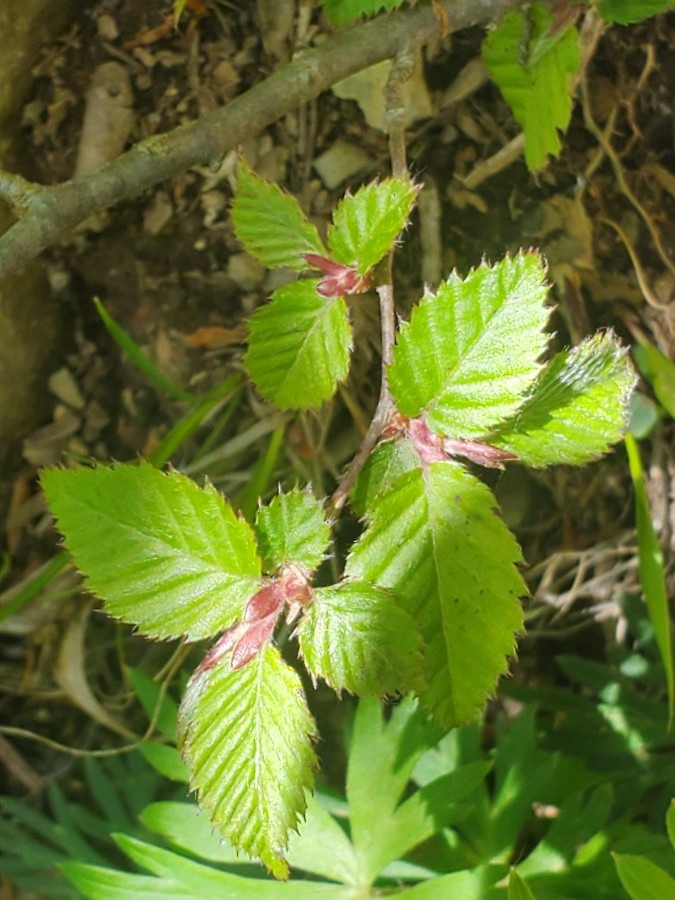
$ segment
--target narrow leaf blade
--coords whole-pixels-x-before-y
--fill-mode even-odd
[[[236,235],[247,251],[258,258],[265,266],[272,267],[283,266],[293,270],[303,270],[308,267],[302,255],[307,252],[325,254],[325,249],[316,229],[307,219],[294,198],[276,185],[259,178],[245,163],[241,162],[238,170],[236,195],[232,206],[232,217]]]
[[[185,635],[191,640],[208,637],[237,620],[261,573],[252,531],[245,521],[238,519],[222,497],[210,484],[203,488],[176,472],[164,474],[145,462],[137,466],[121,465],[105,467],[45,470],[40,477],[45,495],[75,562],[84,575],[89,589],[103,599],[107,613],[136,625],[143,633],[165,639]]]
[[[262,394],[278,406],[285,409],[305,409],[319,406],[335,392],[338,383],[347,377],[351,347],[351,332],[346,307],[342,298],[327,300],[316,292],[317,280],[310,279],[285,285],[274,292],[270,302],[258,310],[250,321],[249,347],[245,360],[249,374]]]
[[[401,475],[389,491],[376,498],[369,512],[369,526],[353,549],[346,566],[347,577],[370,581],[393,590],[415,620],[425,642],[425,687],[419,698],[441,724],[449,728],[470,721],[506,667],[506,657],[514,651],[515,634],[523,624],[519,599],[527,590],[514,564],[520,560],[520,550],[507,528],[495,514],[494,500],[488,488],[455,463],[436,463]]]
[[[664,898],[675,896],[675,880],[665,871],[648,859],[635,855],[613,853],[613,857],[619,878],[624,888],[632,900],[664,900]]]
[[[255,525],[260,550],[267,572],[273,572],[284,564],[295,563],[312,571],[317,568],[323,560],[330,538],[330,528],[325,519],[322,505],[309,493],[296,490],[274,497],[270,503],[259,510]]]
[[[635,376],[624,349],[612,333],[592,336],[573,349],[560,352],[544,370],[517,415],[490,438],[490,442],[516,455],[524,463],[534,466],[556,464],[579,464],[600,456],[621,438],[626,425],[628,400],[635,383]]]
[[[624,25],[637,22],[675,7],[673,0],[601,0],[598,7],[599,13],[606,21]]]
[[[664,668],[668,693],[669,727],[672,723],[675,712],[675,675],[671,631],[670,610],[663,557],[656,532],[653,525],[638,445],[631,434],[626,436],[626,446],[630,471],[635,495],[639,574],[645,600]]]
[[[372,15],[382,10],[388,11],[401,5],[405,0],[321,0],[321,3],[330,22],[338,26],[344,25],[354,21],[362,16]]]
[[[337,261],[356,268],[359,274],[364,275],[383,258],[390,249],[399,232],[404,228],[415,200],[418,188],[407,178],[390,178],[380,182],[372,183],[361,188],[353,195],[347,195],[339,204],[334,214],[332,223],[328,230],[328,242],[331,253]]]
[[[416,687],[421,664],[420,639],[414,622],[409,614],[396,604],[394,596],[389,592],[365,583],[345,582],[334,587],[315,589],[315,601],[308,609],[299,631],[300,650],[308,669],[314,678],[321,678],[337,691],[346,690],[359,696],[383,696],[397,691],[406,692]]]
[[[277,649],[269,643],[250,663],[232,672],[226,661],[212,669],[197,673],[190,682],[181,707],[180,726],[183,752],[191,772],[191,783],[198,793],[200,804],[208,810],[212,823],[226,835],[236,847],[262,860],[275,876],[285,878],[289,871],[283,856],[290,832],[296,829],[306,806],[306,792],[311,789],[316,758],[312,744],[315,729],[298,676],[281,658]]]
[[[440,435],[456,438],[479,438],[516,410],[523,394],[535,378],[539,369],[538,359],[547,344],[543,330],[550,312],[544,305],[547,289],[543,264],[536,254],[528,252],[503,260],[494,266],[481,265],[463,280],[454,274],[441,285],[437,294],[428,294],[415,309],[410,322],[401,328],[388,375],[391,389],[400,411],[409,417],[425,413],[429,427]]]

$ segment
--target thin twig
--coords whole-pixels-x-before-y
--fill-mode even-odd
[[[327,511],[330,516],[338,514],[344,506],[348,496],[369,456],[376,445],[387,423],[394,408],[388,385],[386,371],[391,361],[395,335],[395,315],[392,285],[380,285],[377,289],[380,302],[380,311],[382,335],[382,373],[379,398],[376,409],[367,432],[363,439],[359,448],[341,479],[329,502]]]

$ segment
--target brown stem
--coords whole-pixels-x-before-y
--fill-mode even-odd
[[[387,381],[387,367],[391,363],[393,347],[395,339],[395,314],[392,284],[377,286],[377,291],[380,301],[380,311],[382,338],[382,371],[380,392],[376,409],[367,432],[331,498],[327,510],[329,515],[338,514],[344,506],[349,493],[388,422],[394,407]]]
[[[336,34],[314,49],[304,51],[288,64],[229,104],[171,132],[146,139],[90,176],[47,187],[34,186],[24,215],[0,239],[0,278],[18,269],[65,233],[98,211],[135,196],[155,184],[189,169],[215,160],[301,104],[311,100],[340,80],[375,63],[394,56],[406,43],[425,43],[439,35],[441,28],[438,18],[430,6],[420,6],[390,15],[384,15]],[[500,19],[505,11],[519,4],[519,0],[443,0],[453,30]]]

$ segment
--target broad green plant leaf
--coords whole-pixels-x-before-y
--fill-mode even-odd
[[[325,299],[316,292],[317,279],[307,279],[282,286],[272,294],[271,301],[256,312],[250,322],[249,348],[245,358],[245,363],[250,376],[262,394],[278,406],[285,409],[305,409],[319,406],[334,394],[338,382],[345,380],[348,370],[352,338],[346,306],[342,298]]]
[[[363,16],[372,15],[382,10],[389,11],[403,4],[404,0],[320,0],[327,17],[332,24],[339,26],[352,22]]]
[[[549,154],[558,156],[561,146],[559,130],[564,131],[568,126],[572,109],[571,83],[578,71],[581,59],[578,35],[573,24],[555,31],[555,18],[551,9],[534,2],[527,11],[513,10],[507,13],[497,28],[490,32],[483,45],[483,58],[493,78],[523,130],[525,139],[525,159],[530,170],[535,171],[545,166]]]
[[[254,659],[240,669],[230,671],[227,659],[211,669],[197,672],[191,680],[181,705],[179,727],[182,739],[182,751],[191,771],[191,785],[197,791],[200,805],[208,810],[212,823],[228,837],[234,846],[261,860],[276,877],[287,878],[288,870],[284,855],[290,832],[296,829],[306,806],[306,794],[312,787],[316,758],[312,743],[316,728],[307,706],[299,676],[282,660],[277,648],[268,643]]]
[[[268,505],[259,509],[255,525],[258,543],[265,570],[271,573],[284,564],[294,563],[313,571],[322,563],[330,538],[330,528],[325,519],[322,505],[310,494],[305,491],[296,490],[274,497]]]
[[[350,495],[350,503],[357,515],[364,516],[375,497],[390,486],[401,474],[415,468],[419,465],[419,457],[410,441],[394,440],[388,440],[380,443],[370,455]]]
[[[667,831],[671,845],[675,850],[675,798],[670,803],[667,813],[666,820]]]
[[[368,527],[347,558],[346,573],[349,578],[371,582],[391,589],[414,618],[426,644],[424,651],[424,678],[427,686],[420,692],[420,700],[439,722],[448,728],[467,722],[476,714],[506,666],[506,657],[514,651],[515,635],[523,624],[519,597],[528,592],[515,565],[522,558],[517,543],[495,511],[494,499],[489,489],[456,463],[440,462],[402,474],[387,491],[375,498],[367,514]]]
[[[673,0],[602,0],[598,5],[598,12],[606,21],[624,25],[637,22],[675,7]]]
[[[397,236],[405,226],[416,198],[418,189],[409,178],[391,178],[361,187],[354,195],[348,195],[341,200],[333,215],[327,238],[330,251],[335,260],[356,269],[359,274],[364,275],[386,255]]]
[[[509,875],[508,892],[508,900],[535,900],[535,896],[529,888],[524,880],[520,877],[515,869],[511,868]]]
[[[675,364],[658,350],[655,346],[642,336],[638,336],[639,342],[633,351],[636,362],[645,378],[649,381],[659,402],[672,418],[675,419]]]
[[[632,900],[664,900],[675,896],[675,880],[664,870],[646,858],[634,855],[613,853],[612,854],[621,883]]]
[[[524,403],[515,416],[489,438],[490,443],[517,455],[520,461],[532,466],[584,463],[603,454],[620,439],[627,423],[627,403],[635,382],[635,376],[625,350],[611,333],[594,335],[576,347],[557,354],[541,374]]]
[[[669,727],[672,723],[675,712],[675,674],[671,633],[671,620],[664,561],[659,542],[653,523],[638,444],[630,433],[626,438],[626,448],[635,497],[637,534],[638,540],[638,564],[641,585],[664,669],[668,693]]]
[[[346,690],[359,696],[382,696],[398,691],[407,692],[415,688],[421,661],[419,636],[414,622],[408,613],[397,604],[391,592],[363,583],[347,581],[333,587],[315,589],[313,602],[308,609],[299,630],[299,644],[304,661],[313,678],[321,678],[337,691]]]
[[[136,625],[145,634],[165,639],[183,636],[195,641],[212,635],[239,619],[247,600],[257,587],[260,569],[253,533],[247,522],[237,518],[220,493],[208,484],[203,488],[177,472],[163,473],[143,461],[138,466],[122,465],[43,470],[41,478],[44,493],[78,569],[84,574],[87,588],[103,599],[107,613]]]
[[[262,180],[241,160],[238,171],[236,192],[231,212],[236,235],[247,251],[256,257],[266,266],[272,268],[280,266],[299,271],[308,268],[302,254],[309,252],[322,255],[326,252],[315,226],[308,221],[295,198],[273,183]]]
[[[529,252],[506,258],[494,266],[480,265],[463,280],[455,273],[442,284],[436,294],[427,294],[413,312],[410,322],[401,327],[388,375],[391,390],[401,413],[415,417],[424,413],[429,427],[441,436],[457,438],[479,438],[515,412],[521,402],[521,396],[535,379],[540,368],[538,358],[546,347],[547,336],[543,331],[550,312],[544,305],[547,292],[544,267],[539,256]]]

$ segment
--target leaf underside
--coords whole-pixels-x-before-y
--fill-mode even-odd
[[[179,725],[183,753],[191,772],[191,786],[197,790],[200,805],[207,809],[213,825],[227,836],[237,848],[261,860],[276,877],[285,878],[289,874],[284,854],[290,832],[296,829],[306,807],[306,792],[312,789],[316,759],[312,742],[315,735],[315,725],[307,706],[299,677],[282,659],[275,646],[268,644],[253,660],[241,669],[230,671],[227,660],[210,670],[195,674],[189,685],[181,705]]]
[[[351,331],[346,307],[343,298],[325,299],[316,292],[317,279],[307,279],[282,286],[272,296],[270,302],[255,313],[250,322],[249,348],[244,361],[250,376],[262,394],[278,406],[285,409],[305,409],[319,406],[335,392],[338,383],[347,377],[351,347]]]
[[[426,295],[413,312],[410,322],[402,326],[388,375],[391,390],[400,411],[409,416],[425,415],[428,425],[433,431],[446,437],[475,439],[483,436],[517,409],[524,393],[537,376],[540,367],[538,360],[548,341],[543,330],[550,314],[544,303],[547,293],[542,262],[536,254],[529,252],[505,259],[493,266],[481,265],[463,280],[454,273],[435,293]]]
[[[392,590],[415,620],[424,640],[424,688],[419,698],[444,727],[456,726],[472,719],[506,666],[506,657],[514,651],[515,635],[523,623],[519,599],[527,590],[515,564],[521,557],[516,542],[495,511],[494,500],[489,490],[457,463],[444,462],[406,472],[388,490],[376,497],[368,511],[368,526],[347,560],[346,573],[350,578],[373,582]]]
[[[261,570],[252,531],[245,521],[238,519],[220,494],[211,485],[201,488],[178,472],[163,473],[144,462],[137,466],[121,465],[46,470],[41,474],[43,489],[77,567],[85,576],[87,588],[103,599],[107,613],[134,624],[145,634],[165,639],[186,635],[190,641],[208,637],[238,620],[247,599],[255,589]]]
[[[620,439],[626,424],[628,398],[635,383],[635,375],[626,353],[612,333],[596,334],[574,348],[559,353],[543,371],[533,387],[531,398],[525,402],[514,418],[491,436],[490,442],[517,455],[520,461],[532,466],[584,463],[607,452],[610,446]]]

